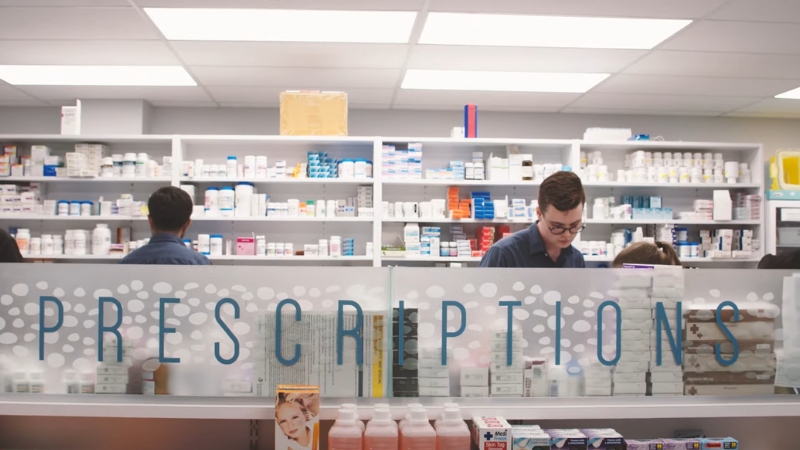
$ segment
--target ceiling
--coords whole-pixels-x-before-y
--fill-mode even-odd
[[[0,64],[183,65],[198,83],[198,87],[111,87],[11,86],[0,81],[0,105],[73,105],[75,98],[144,99],[157,106],[218,107],[277,107],[278,93],[286,89],[347,90],[351,109],[458,109],[466,103],[477,103],[482,110],[578,113],[599,113],[800,118],[800,100],[774,99],[775,95],[800,87],[800,0],[273,0],[0,0]],[[410,44],[355,44],[167,41],[143,11],[143,7],[198,7],[375,10],[420,11]],[[438,46],[416,45],[427,12],[457,12],[691,19],[693,23],[652,50],[628,50]],[[612,73],[610,77],[585,94],[399,90],[406,69],[430,69]]]

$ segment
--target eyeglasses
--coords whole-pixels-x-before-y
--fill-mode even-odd
[[[579,233],[584,230],[586,226],[585,224],[581,224],[577,226],[571,227],[554,226],[549,223],[543,215],[542,218],[548,226],[549,231],[554,235],[561,235],[567,232],[574,235]]]

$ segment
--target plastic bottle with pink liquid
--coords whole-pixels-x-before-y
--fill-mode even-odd
[[[468,450],[471,445],[471,434],[469,428],[463,420],[459,409],[450,407],[444,409],[441,419],[437,421],[437,425],[436,429],[437,435],[437,450]]]
[[[436,450],[436,432],[429,422],[427,412],[424,408],[415,408],[411,410],[408,424],[403,427],[402,434],[402,445],[401,450]]]
[[[357,413],[351,409],[340,409],[338,417],[328,434],[328,450],[363,450],[363,432],[358,420]]]
[[[364,450],[397,450],[399,445],[398,430],[398,426],[393,420],[389,409],[384,407],[376,407],[372,418],[367,425],[364,435]]]
[[[341,409],[347,410],[351,410],[355,412],[356,418],[355,423],[361,428],[362,432],[362,434],[365,430],[365,426],[364,422],[360,419],[358,412],[358,408],[356,404],[351,404],[347,403],[349,404],[343,404],[341,405]]]

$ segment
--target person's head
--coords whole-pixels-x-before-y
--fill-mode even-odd
[[[655,244],[647,242],[639,242],[632,244],[619,253],[612,262],[612,267],[616,268],[620,268],[625,264],[665,265],[681,265],[680,259],[671,244],[658,241]]]
[[[168,233],[175,234],[182,237],[191,223],[190,217],[193,210],[193,203],[191,197],[184,191],[176,187],[162,187],[152,194],[148,200],[149,218],[151,229],[153,233]]]
[[[582,229],[582,218],[585,201],[585,194],[580,179],[575,173],[563,171],[554,174],[545,179],[539,187],[537,215],[540,222],[539,230],[543,240],[547,244],[561,248],[568,248],[576,236]]]
[[[280,398],[276,407],[275,412],[276,420],[282,431],[288,438],[296,440],[303,436],[306,431],[306,422],[310,419],[307,409],[299,401],[288,401],[282,398]]]

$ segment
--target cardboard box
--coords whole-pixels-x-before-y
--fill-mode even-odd
[[[473,418],[473,426],[472,431],[473,441],[478,450],[512,450],[512,433],[511,427],[507,421],[501,417],[494,418],[492,417],[483,417],[477,416]]]
[[[588,445],[588,437],[576,429],[548,429],[544,431],[551,437],[551,448],[557,448],[563,450],[585,450]]]
[[[765,371],[763,372],[745,372],[741,373],[721,372],[712,372],[698,373],[688,372],[684,375],[684,379],[687,385],[734,385],[757,384],[763,384],[774,385],[775,371]]]
[[[759,395],[773,395],[775,388],[772,384],[762,385],[691,385],[687,384],[685,387],[684,395],[744,395],[748,395],[752,396]]]
[[[579,430],[588,437],[588,447],[593,449],[606,450],[626,450],[627,448],[623,436],[613,429],[606,428],[604,429],[583,429]]]
[[[319,421],[320,407],[320,394],[318,386],[293,385],[278,385],[276,391],[275,416],[275,450],[288,450],[298,448],[319,448],[320,425]],[[298,430],[292,430],[293,426],[288,420],[298,416],[302,418],[303,426]]]
[[[292,136],[314,136],[318,135],[337,136],[348,136],[348,107],[347,94],[343,92],[295,91],[287,91],[280,94],[280,134]]]

